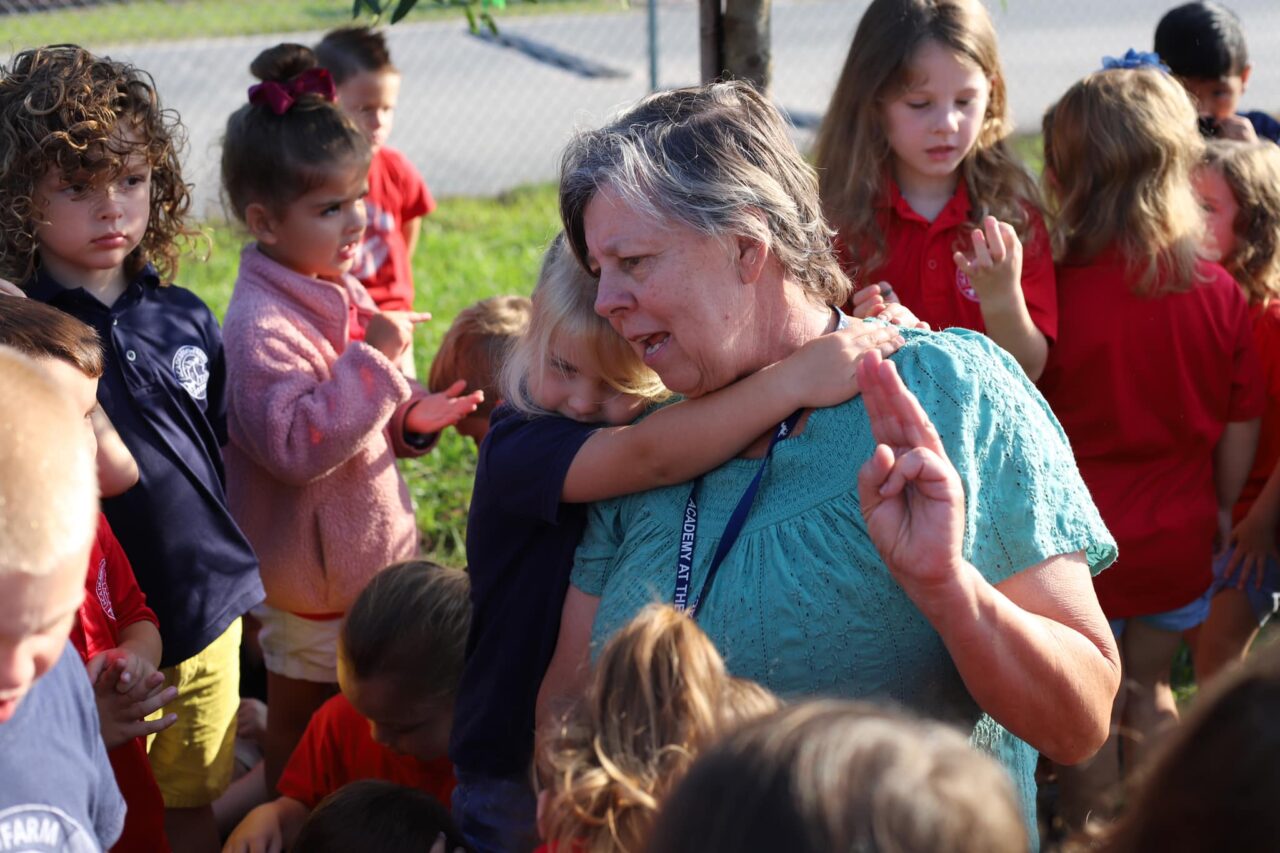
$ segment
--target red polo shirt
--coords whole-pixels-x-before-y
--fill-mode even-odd
[[[957,268],[952,257],[956,251],[972,256],[969,195],[964,181],[960,181],[952,198],[932,223],[911,208],[894,181],[889,181],[888,192],[877,208],[879,224],[885,237],[887,256],[881,267],[855,275],[854,260],[843,239],[837,241],[837,253],[843,268],[857,287],[882,281],[890,282],[902,303],[936,330],[954,326],[986,332],[978,296],[965,273]],[[1052,344],[1058,330],[1055,278],[1050,241],[1040,212],[1029,208],[1032,238],[1024,246],[1022,280],[1023,293],[1032,322]]]
[[[1039,385],[1070,439],[1082,476],[1119,547],[1119,560],[1094,580],[1105,614],[1111,619],[1159,613],[1184,606],[1209,586],[1217,503],[1214,484],[1213,452],[1226,423],[1259,418],[1264,407],[1263,388],[1246,301],[1234,280],[1219,265],[1202,262],[1197,269],[1205,281],[1187,292],[1152,298],[1135,295],[1123,256],[1111,248],[1087,264],[1058,267],[1060,335]]]
[[[427,792],[449,809],[455,781],[452,763],[444,756],[430,762],[395,752],[373,740],[368,720],[362,717],[341,693],[324,703],[314,714],[280,778],[277,787],[280,794],[298,800],[312,809],[327,795],[351,782],[367,779],[383,780]]]
[[[86,595],[73,624],[70,639],[84,663],[99,653],[119,647],[121,630],[139,621],[157,622],[156,616],[147,605],[130,566],[104,515],[100,514],[98,530],[93,543],[86,580]],[[148,760],[144,738],[139,737],[110,750],[108,756],[127,808],[124,830],[112,849],[113,853],[152,853],[170,850],[163,827],[164,803]]]

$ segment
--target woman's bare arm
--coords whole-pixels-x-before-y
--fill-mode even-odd
[[[993,586],[962,556],[964,495],[961,483],[928,416],[903,384],[890,363],[882,363],[873,354],[859,368],[859,379],[878,447],[860,473],[858,487],[867,529],[895,579],[940,635],[972,696],[997,721],[1058,763],[1075,764],[1093,754],[1107,738],[1112,703],[1121,679],[1116,644],[1094,593],[1086,560],[1081,552],[1054,556]]]
[[[571,585],[568,589],[563,607],[556,648],[539,690],[536,706],[536,730],[543,731],[545,726],[562,716],[585,691],[590,672],[590,637],[600,598],[586,593]]]

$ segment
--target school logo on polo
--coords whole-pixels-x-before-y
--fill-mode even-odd
[[[209,375],[209,359],[204,351],[192,345],[184,345],[178,349],[173,358],[172,365],[175,375],[186,391],[196,400],[206,400]]]
[[[957,268],[956,273],[956,287],[964,297],[971,301],[976,302],[980,301],[979,297],[968,276],[963,270]]]

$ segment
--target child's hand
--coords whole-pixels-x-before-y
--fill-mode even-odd
[[[25,292],[10,281],[0,278],[0,295],[22,297],[26,296]]]
[[[914,395],[905,387],[891,362],[883,362],[877,354],[870,354],[859,364],[858,377],[877,448],[858,474],[858,489],[862,512],[871,539],[897,582],[910,594],[912,589],[936,588],[955,582],[963,568],[964,494],[958,473],[949,461],[936,429]]]
[[[256,807],[245,816],[230,835],[222,849],[222,853],[280,853],[284,848],[283,830],[278,816],[275,801]]]
[[[416,323],[428,321],[431,317],[430,313],[422,312],[389,311],[376,314],[371,318],[365,332],[365,343],[377,349],[394,362],[398,361],[412,341],[413,328]]]
[[[440,832],[428,853],[450,853],[447,849],[447,837],[445,833]],[[464,853],[464,848],[458,847],[452,853]]]
[[[1276,520],[1264,518],[1265,513],[1255,513],[1252,508],[1230,533],[1228,539],[1234,550],[1224,573],[1225,578],[1230,579],[1236,574],[1234,588],[1244,589],[1251,579],[1255,589],[1260,589],[1267,560],[1280,560],[1276,545]]]
[[[484,400],[484,392],[480,389],[464,395],[462,392],[466,386],[465,380],[458,380],[443,392],[423,396],[414,403],[405,415],[404,426],[406,431],[426,434],[438,432],[457,423],[475,411]]]
[[[857,363],[868,351],[877,350],[884,356],[890,355],[903,345],[903,340],[897,327],[854,321],[848,328],[819,337],[807,343],[783,362],[781,367],[790,374],[787,384],[795,395],[796,408],[833,406],[843,402],[857,395],[859,390],[856,374]]]
[[[889,282],[880,282],[856,289],[852,295],[853,316],[860,319],[875,316],[888,304],[901,304]]]
[[[955,253],[954,260],[957,267],[967,275],[980,300],[985,301],[1006,298],[1021,286],[1023,247],[1013,227],[989,215],[983,222],[984,229],[973,229],[974,258],[970,259],[960,252]]]
[[[142,698],[148,691],[143,685],[157,669],[152,663],[139,655],[123,647],[119,647],[102,652],[87,663],[92,677],[95,660],[102,659],[99,669],[106,670],[114,665],[118,672],[115,689],[122,694],[130,694],[136,699]]]
[[[1247,118],[1237,115],[1231,115],[1216,120],[1217,136],[1223,139],[1229,139],[1252,143],[1258,141],[1257,133],[1253,125]]]
[[[119,650],[110,650],[94,656],[86,664],[87,672],[94,689],[104,743],[109,750],[134,738],[165,730],[176,721],[176,715],[168,714],[150,722],[145,718],[178,696],[176,687],[165,687],[163,674],[154,670],[146,677],[127,685],[120,683],[126,668],[125,658],[118,654]]]
[[[237,726],[236,737],[243,739],[261,743],[266,731],[268,714],[268,706],[259,699],[247,698],[242,698],[237,710]]]
[[[886,321],[894,325],[925,331],[930,331],[930,325],[916,317],[910,309],[898,302],[888,302],[883,305],[872,315],[877,319]]]

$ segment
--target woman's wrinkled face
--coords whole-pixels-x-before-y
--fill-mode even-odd
[[[599,190],[585,208],[584,223],[589,268],[600,277],[595,309],[627,341],[670,390],[692,398],[720,388],[764,365],[756,363],[761,349],[750,333],[755,294],[739,273],[737,239],[707,236],[679,223],[660,222],[633,207],[610,187]]]

